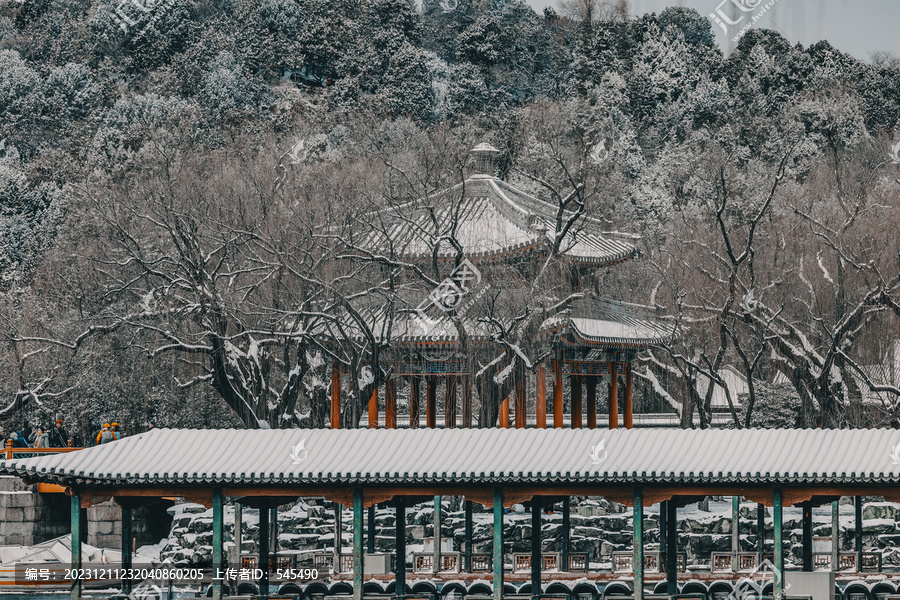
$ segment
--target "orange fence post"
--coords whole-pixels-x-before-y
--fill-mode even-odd
[[[557,360],[555,365],[554,392],[554,428],[563,428],[563,386],[562,367],[561,360]]]
[[[372,429],[376,429],[379,427],[378,406],[378,387],[375,387],[371,394],[368,406],[368,428]]]
[[[545,373],[545,366],[542,364],[538,366],[536,374],[536,428],[546,428],[546,396]]]
[[[498,423],[498,428],[509,428],[509,397],[507,396],[501,403],[499,408]]]
[[[625,406],[625,411],[624,420],[626,429],[631,429],[633,426],[633,402],[632,379],[632,366],[630,361],[625,364],[625,396],[624,400]]]
[[[333,429],[340,429],[341,405],[341,364],[335,359],[332,366],[331,402],[330,427]]]
[[[7,460],[11,460],[13,456],[13,441],[11,440],[7,440],[6,445],[6,458]]]
[[[396,429],[397,425],[396,383],[396,379],[389,379],[385,384],[385,420],[386,428],[391,429]]]
[[[608,387],[609,397],[609,429],[618,429],[618,382],[617,365],[614,361],[609,363],[610,377],[610,382]]]

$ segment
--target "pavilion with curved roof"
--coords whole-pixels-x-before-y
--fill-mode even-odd
[[[518,372],[509,397],[502,398],[496,420],[478,426],[546,427],[551,412],[553,427],[597,427],[598,385],[605,380],[610,429],[619,427],[620,400],[625,428],[633,425],[633,388],[631,363],[639,351],[670,341],[676,332],[655,309],[608,299],[581,281],[601,269],[638,257],[637,236],[604,230],[602,221],[582,212],[575,213],[564,203],[552,204],[495,177],[497,149],[484,143],[473,148],[474,172],[457,184],[418,201],[405,202],[364,216],[371,229],[344,244],[350,247],[345,256],[401,264],[415,270],[438,266],[454,270],[433,290],[419,290],[408,297],[409,310],[399,311],[378,304],[369,313],[372,334],[381,346],[383,404],[376,387],[368,404],[370,428],[380,426],[379,409],[385,410],[384,425],[397,428],[397,385],[409,384],[410,427],[419,426],[420,385],[425,384],[425,425],[437,427],[437,386],[444,387],[444,427],[458,427],[456,387],[463,389],[461,426],[473,427],[472,356],[467,354],[460,337],[473,346],[480,372],[491,368],[503,352],[516,352],[516,345],[498,341],[497,319],[485,312],[494,306],[478,300],[490,285],[511,302],[537,309],[562,302],[566,307],[552,311],[536,329],[535,336],[543,345],[545,358],[525,372]],[[538,268],[551,253],[563,260],[569,273],[560,289],[537,300],[529,289],[510,289],[502,283],[483,284],[501,267]],[[332,369],[331,427],[340,427],[342,367],[336,360]],[[566,416],[564,396],[566,378],[570,410]],[[552,385],[550,407],[547,401],[547,379]],[[525,398],[533,388],[533,403]],[[527,414],[529,405],[534,406],[534,414]]]

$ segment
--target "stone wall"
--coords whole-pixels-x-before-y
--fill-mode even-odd
[[[36,485],[27,485],[18,477],[0,476],[0,545],[28,546],[69,534],[71,526],[71,498],[61,493],[39,493]],[[119,549],[121,542],[121,508],[111,501],[85,509],[83,515],[86,519],[85,542],[96,547]],[[139,546],[156,543],[168,535],[171,524],[171,517],[166,510],[173,502],[157,502],[133,510],[133,532]]]
[[[87,537],[85,541],[90,545],[103,548],[120,548],[122,531],[122,509],[118,504],[111,500],[106,502],[90,506],[87,510]],[[132,533],[137,547],[157,543],[168,535],[172,520],[171,516],[167,512],[167,508],[172,504],[171,500],[146,505],[132,510]]]
[[[69,533],[70,525],[70,498],[62,494],[38,494],[36,485],[27,485],[18,477],[0,476],[0,545],[33,545]]]

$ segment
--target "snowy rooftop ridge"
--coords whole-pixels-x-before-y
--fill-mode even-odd
[[[900,484],[900,461],[893,459],[900,436],[898,430],[652,430],[492,429],[344,430],[308,429],[272,430],[188,430],[162,429],[128,437],[115,442],[75,452],[0,462],[0,473],[68,485],[178,485],[441,484],[505,484],[552,483],[589,484],[758,484],[763,485]],[[303,440],[309,456],[295,463],[290,449]],[[598,463],[591,450],[602,440],[607,454]]]
[[[489,175],[479,174],[421,201],[407,203],[367,216],[367,221],[379,224],[380,230],[373,232],[360,241],[359,246],[381,254],[385,248],[394,248],[401,257],[409,261],[430,260],[435,246],[451,229],[465,257],[475,263],[508,259],[514,255],[539,249],[552,241],[556,226],[556,207]],[[637,236],[605,232],[600,221],[582,216],[578,225],[570,230],[560,247],[562,252],[577,263],[601,266],[612,264],[635,257]],[[455,260],[458,250],[452,245],[442,242],[437,253],[440,260]]]

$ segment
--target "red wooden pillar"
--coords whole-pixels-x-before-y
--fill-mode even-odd
[[[410,389],[410,428],[417,429],[419,425],[420,415],[419,417],[420,399],[420,385],[419,378],[415,377],[409,377]]]
[[[625,364],[625,394],[624,401],[625,405],[624,409],[625,411],[624,420],[626,429],[631,429],[633,425],[633,415],[632,386],[632,366],[630,361]]]
[[[452,376],[447,376],[445,380],[446,389],[445,394],[445,427],[450,428],[455,428],[456,426],[457,415],[456,398],[456,377]]]
[[[436,428],[436,383],[433,377],[428,377],[426,380],[426,426],[429,428]]]
[[[546,396],[545,373],[545,366],[542,364],[537,366],[536,379],[536,427],[541,429],[546,428]]]
[[[554,428],[563,428],[563,389],[562,366],[561,361],[557,359],[555,367],[554,390]]]
[[[618,429],[618,392],[617,387],[618,379],[615,362],[609,362],[610,376],[610,382],[608,387],[609,397],[609,429]]]
[[[368,403],[368,428],[372,429],[376,429],[379,427],[378,408],[378,387],[374,387]]]
[[[592,375],[586,376],[587,400],[587,412],[588,428],[593,429],[597,428],[597,382],[598,376]]]
[[[396,429],[397,425],[396,383],[396,379],[389,379],[385,384],[385,400],[386,428],[391,429]]]
[[[341,364],[337,361],[333,361],[331,389],[331,408],[330,421],[332,429],[340,429],[341,403]]]
[[[526,390],[527,386],[527,374],[523,371],[515,383],[515,428],[527,428]]]
[[[507,396],[500,404],[498,420],[498,428],[509,428],[509,397]]]
[[[570,375],[571,406],[571,428],[581,428],[583,420],[582,403],[582,379],[580,375]]]

